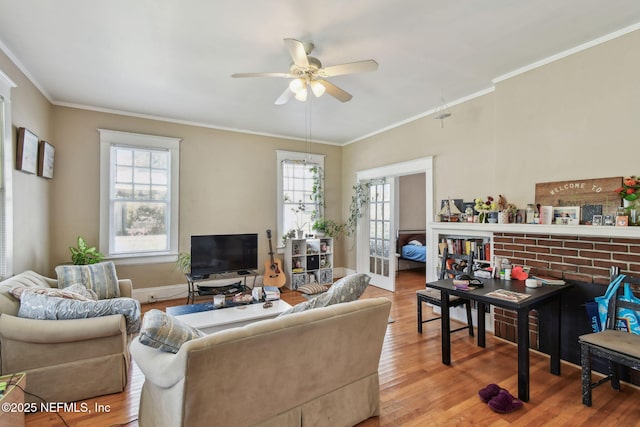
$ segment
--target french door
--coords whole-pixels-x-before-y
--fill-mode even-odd
[[[388,178],[370,181],[369,194],[368,212],[361,222],[364,229],[360,230],[363,236],[368,236],[368,250],[360,251],[362,255],[360,264],[364,268],[357,268],[361,271],[366,271],[372,278],[370,283],[390,291],[395,291],[395,271],[396,267],[395,244],[395,214],[394,189],[395,181],[393,177]]]

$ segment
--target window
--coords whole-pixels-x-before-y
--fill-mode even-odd
[[[149,262],[148,256],[173,255],[177,253],[178,237],[179,139],[104,130],[99,130],[101,146],[101,211],[100,250],[110,258],[126,258],[133,260],[139,257],[145,257],[140,262]],[[158,259],[159,263],[167,259]]]
[[[12,173],[14,165],[13,151],[12,147],[11,104],[10,96],[11,88],[17,86],[0,70],[0,278],[4,279],[13,275],[13,219],[12,196]]]
[[[323,185],[324,155],[319,155],[277,150],[278,186],[277,196],[279,236],[282,236],[291,230],[302,230],[306,233],[311,233],[314,212],[322,215]]]

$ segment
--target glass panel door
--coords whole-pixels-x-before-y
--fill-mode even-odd
[[[394,245],[395,241],[394,229],[393,178],[372,181],[370,185],[370,194],[368,218],[368,271],[372,278],[371,283],[384,289],[393,291],[395,287],[395,266],[396,262]]]

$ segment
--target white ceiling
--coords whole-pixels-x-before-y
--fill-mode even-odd
[[[220,128],[303,139],[308,138],[307,117],[311,139],[342,145],[432,111],[444,96],[448,104],[491,88],[496,78],[612,33],[638,27],[640,20],[640,1],[636,0],[474,0],[320,0],[118,0],[98,1],[76,0],[0,0],[0,46],[53,103],[160,118]],[[288,71],[290,59],[282,38],[294,38],[315,43],[313,54],[326,66],[373,58],[380,64],[377,72],[334,77],[329,80],[354,95],[350,102],[342,103],[327,95],[311,100],[308,117],[305,104],[294,100],[283,106],[273,105],[289,81],[277,78],[233,79],[229,76],[236,72]]]

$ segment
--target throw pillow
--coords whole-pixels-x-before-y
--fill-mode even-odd
[[[182,344],[190,340],[204,336],[204,333],[192,327],[172,316],[160,310],[152,309],[144,315],[139,336],[140,343],[160,350],[166,352],[177,353]]]
[[[121,314],[125,317],[127,333],[132,334],[138,332],[140,328],[140,304],[137,300],[130,298],[116,298],[105,300],[74,300],[25,291],[22,295],[18,317],[42,320],[56,320],[77,319],[99,317],[117,314]]]
[[[371,277],[365,274],[360,273],[347,276],[334,283],[327,292],[319,295],[308,301],[300,303],[281,313],[278,317],[311,309],[328,306],[334,304],[357,300],[362,294],[368,285]]]
[[[371,277],[366,274],[360,273],[347,276],[341,279],[332,286],[328,292],[331,296],[331,304],[353,301],[358,299],[362,294],[364,292],[370,281]]]
[[[87,265],[58,265],[55,269],[58,279],[58,287],[62,289],[80,283],[97,294],[99,299],[107,299],[120,297],[120,291],[115,266],[111,261]]]
[[[325,292],[329,289],[324,285],[323,285],[316,283],[309,283],[298,287],[297,290],[298,291],[304,294],[311,295],[313,295]]]

